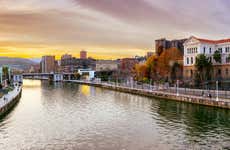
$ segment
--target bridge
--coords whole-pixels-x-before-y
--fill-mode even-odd
[[[74,73],[24,73],[22,74],[23,78],[28,79],[34,79],[47,80],[56,81],[69,80],[73,79],[75,75]]]
[[[59,81],[68,80],[72,80],[76,79],[76,73],[24,73],[20,75],[13,75],[14,82],[15,81],[22,81],[23,78],[28,79],[37,79],[44,80]],[[88,79],[90,80],[94,78],[95,76],[95,71],[94,71],[90,69],[79,69],[78,72],[79,74],[83,76],[83,75],[87,75]]]

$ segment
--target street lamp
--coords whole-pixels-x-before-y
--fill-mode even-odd
[[[216,82],[216,101],[219,101],[219,97],[218,88],[218,79]]]
[[[177,87],[176,85],[177,89],[177,96],[179,96],[179,80],[177,80]]]

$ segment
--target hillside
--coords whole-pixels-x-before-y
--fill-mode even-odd
[[[0,57],[0,66],[5,65],[7,65],[13,68],[23,70],[30,68],[31,65],[35,65],[36,63],[33,61],[28,59],[18,58],[1,57]]]

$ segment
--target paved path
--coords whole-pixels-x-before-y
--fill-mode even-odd
[[[13,91],[11,91],[7,94],[5,94],[4,97],[3,95],[1,99],[0,97],[0,109],[5,106],[13,100],[14,100],[15,97],[17,97],[21,90],[21,87],[15,87]]]
[[[87,81],[73,80],[66,80],[67,82],[71,82],[82,83],[94,85],[102,85],[106,86],[115,87],[124,88],[132,90],[141,91],[151,92],[153,93],[164,94],[176,96],[177,94],[177,93],[172,91],[172,92],[167,91],[169,90],[161,90],[151,89],[153,90],[149,89],[135,88],[125,86],[121,86],[107,83],[100,83]],[[198,93],[198,95],[184,94],[185,93],[180,94],[179,92],[179,96],[181,96],[191,98],[201,99],[205,100],[216,101],[216,97],[212,97],[212,98],[202,96]],[[223,102],[227,102],[230,103],[230,99],[223,98],[219,98],[219,101]],[[202,92],[204,90],[196,89],[195,88],[196,92]],[[186,89],[189,90],[191,89]],[[214,90],[213,92],[215,92]]]

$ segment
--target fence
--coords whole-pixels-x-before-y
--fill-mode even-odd
[[[105,84],[113,86],[119,86],[137,89],[140,89],[154,91],[158,91],[181,94],[186,95],[196,96],[200,96],[210,98],[215,98],[217,97],[223,99],[230,99],[230,92],[228,89],[230,88],[225,88],[219,87],[219,85],[218,83],[216,87],[217,89],[212,88],[208,88],[208,86],[201,86],[204,88],[197,89],[186,87],[181,87],[177,86],[180,84],[176,84],[173,86],[169,86],[169,84],[156,84],[150,85],[152,84],[139,83],[135,81],[117,82],[110,82],[92,81],[90,82]]]

